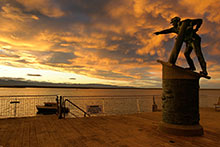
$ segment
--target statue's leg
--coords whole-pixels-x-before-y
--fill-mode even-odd
[[[189,69],[193,71],[197,69],[195,67],[193,61],[190,56],[191,53],[193,48],[191,44],[190,43],[186,43],[186,48],[184,54],[188,64],[190,67]]]
[[[174,65],[175,65],[177,59],[183,43],[184,39],[184,34],[187,27],[190,21],[186,20],[187,21],[183,21],[181,26],[177,37],[173,48],[171,52],[170,56],[168,60],[168,62]]]
[[[194,49],[197,57],[199,61],[200,65],[202,69],[202,72],[200,72],[206,75],[208,74],[206,68],[206,63],[201,50],[201,39],[200,38],[196,38],[192,43]]]

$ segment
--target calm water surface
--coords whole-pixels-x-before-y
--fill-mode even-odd
[[[140,89],[85,89],[67,88],[0,88],[0,95],[62,95],[81,96],[91,96],[110,95],[160,95],[162,92],[162,90],[158,90]]]

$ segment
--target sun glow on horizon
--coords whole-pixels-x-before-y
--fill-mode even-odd
[[[0,76],[1,77],[11,77],[16,79],[17,78],[24,78],[24,80],[38,81],[43,82],[59,83],[74,84],[116,84],[120,86],[124,86],[128,84],[128,82],[124,81],[105,80],[96,78],[93,78],[82,75],[71,73],[62,72],[49,70],[45,70],[29,68],[21,68],[6,66],[0,65],[0,71],[1,69]],[[29,75],[33,75],[33,76],[31,76]],[[38,75],[36,76],[34,76],[34,75]]]

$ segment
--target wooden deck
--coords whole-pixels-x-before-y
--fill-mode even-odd
[[[171,146],[184,147],[215,147],[220,146],[220,112],[215,112],[214,109],[200,109],[201,120],[200,122],[204,129],[204,136],[198,137],[188,137],[168,135],[157,130],[161,117],[161,112],[155,112],[126,115],[84,118],[70,119],[57,119],[56,115],[40,116],[28,118],[4,119],[0,119],[0,147],[12,147],[10,146],[32,147],[39,146],[37,147],[60,146],[75,146],[84,147],[88,146],[97,147],[101,146],[128,147],[167,147]]]

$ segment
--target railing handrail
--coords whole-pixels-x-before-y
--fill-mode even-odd
[[[65,99],[64,102],[64,107],[65,105],[66,100],[67,101],[78,109],[84,113],[84,117],[86,117],[87,114],[90,118],[90,114],[89,114],[82,109],[78,106],[72,102],[68,99]],[[64,114],[65,114],[65,113],[64,112]],[[65,115],[64,116],[65,118]]]
[[[0,97],[36,97],[49,96],[59,96],[57,95],[0,95]]]
[[[111,98],[118,97],[122,97],[120,98],[127,97],[132,98],[132,97],[136,98],[138,97],[153,96],[161,96],[160,94],[156,95],[152,94],[153,95],[98,95],[94,96],[94,95],[89,96],[89,95],[82,96],[78,95],[68,96],[69,95],[65,96],[65,95],[62,97],[71,97],[75,98],[78,97],[82,98],[91,97],[97,98],[95,97],[102,97],[106,98],[107,97]],[[0,95],[0,99],[2,97],[39,97],[48,96],[46,97],[53,96],[60,96],[58,95]]]
[[[99,95],[93,96],[95,95],[88,96],[90,95],[80,96],[75,96],[77,95],[69,96],[65,96],[65,95],[62,97],[137,97],[150,96],[161,96],[161,94],[156,95],[154,94],[150,95]]]

